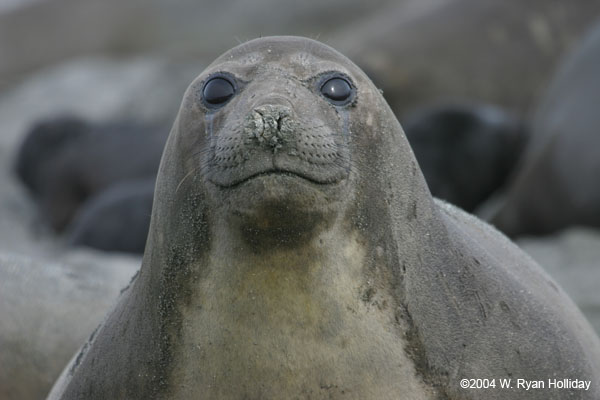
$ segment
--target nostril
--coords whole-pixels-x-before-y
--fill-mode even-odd
[[[282,147],[283,143],[291,136],[294,131],[297,124],[294,120],[292,110],[287,106],[276,104],[263,104],[253,109],[246,117],[244,124],[244,130],[248,137],[254,139],[259,143],[269,146],[276,150]]]

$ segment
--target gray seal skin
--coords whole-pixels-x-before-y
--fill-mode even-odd
[[[600,396],[600,341],[566,294],[529,258],[503,236],[475,218],[432,198],[399,124],[374,84],[351,61],[327,46],[308,39],[292,37],[267,37],[248,42],[223,54],[188,87],[165,149],[158,175],[150,231],[140,274],[124,293],[118,305],[65,370],[48,398],[53,399],[190,399],[460,399],[591,399]],[[460,389],[460,378],[548,379],[554,377],[592,380],[591,390],[542,390],[500,389]],[[216,78],[230,82],[230,92],[221,91],[219,107],[206,102],[207,83]],[[344,79],[350,92],[344,100],[327,98],[329,79]]]

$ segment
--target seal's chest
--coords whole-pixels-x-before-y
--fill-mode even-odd
[[[235,284],[218,290],[213,280],[204,286],[204,295],[185,309],[181,346],[174,353],[176,367],[172,376],[173,397],[185,398],[195,393],[205,393],[207,398],[232,399],[253,398],[328,398],[395,399],[409,388],[414,399],[429,398],[429,391],[416,376],[413,363],[405,354],[402,327],[395,320],[393,306],[376,307],[360,296],[360,283],[338,276],[337,281],[324,278],[324,285],[310,285],[291,276],[267,276],[244,276],[240,285]],[[390,298],[385,304],[393,304]]]

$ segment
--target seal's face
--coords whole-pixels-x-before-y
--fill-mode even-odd
[[[352,111],[357,105],[359,94],[356,70],[331,49],[311,41],[287,42],[284,47],[275,41],[258,41],[235,48],[218,59],[194,81],[188,90],[189,107],[199,121],[194,132],[198,139],[194,146],[202,148],[198,153],[203,180],[217,207],[222,204],[236,214],[273,214],[279,207],[287,213],[320,211],[349,196],[346,183],[351,176]]]
[[[335,184],[347,177],[349,168],[348,146],[349,134],[347,123],[344,119],[344,110],[350,106],[355,97],[355,91],[351,78],[338,71],[329,71],[316,75],[308,74],[298,77],[292,72],[266,65],[257,66],[251,71],[236,70],[230,66],[220,65],[218,72],[208,74],[200,84],[199,100],[206,109],[207,126],[207,137],[210,144],[207,160],[207,177],[210,182],[222,188],[231,188],[265,175],[277,175],[298,178],[317,184]],[[236,112],[227,112],[232,108]]]
[[[209,68],[196,82],[197,100],[205,115],[206,156],[205,161],[207,180],[221,188],[233,188],[251,180],[268,175],[279,175],[323,185],[338,183],[348,177],[349,165],[348,143],[350,134],[348,124],[347,110],[356,99],[356,90],[352,78],[335,64],[313,69],[306,66],[318,63],[318,58],[308,53],[272,51],[266,50],[229,58]]]

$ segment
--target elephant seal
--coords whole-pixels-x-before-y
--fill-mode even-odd
[[[358,67],[330,47],[309,39],[293,37],[266,37],[242,44],[219,57],[188,87],[164,151],[158,174],[149,235],[140,272],[107,319],[67,367],[50,394],[49,399],[112,398],[307,399],[517,399],[527,395],[523,388],[500,389],[498,379],[546,380],[552,377],[594,381],[588,392],[576,389],[527,391],[530,399],[596,398],[600,393],[600,342],[572,301],[534,262],[501,235],[477,219],[432,198],[400,126],[378,90]],[[460,379],[495,378],[497,389],[461,389]]]
[[[402,117],[411,108],[441,99],[458,98],[497,105],[521,116],[527,115],[543,95],[543,87],[551,77],[554,69],[573,42],[577,40],[598,17],[600,10],[600,1],[581,2],[578,7],[564,7],[563,0],[504,1],[490,0],[411,0],[389,3],[358,21],[343,27],[332,41],[362,68],[384,92],[385,97],[397,116]]]
[[[139,268],[141,261],[137,258],[78,251],[62,254],[57,258],[46,253],[43,258],[30,257],[2,250],[0,254],[0,336],[0,400],[39,400],[45,397],[69,360],[117,301],[120,291],[129,281]]]
[[[402,125],[432,195],[456,205],[466,211],[472,212],[504,184],[511,173],[522,151],[527,135],[524,123],[501,109],[492,105],[462,102],[448,102],[419,107],[402,119]]]
[[[72,246],[84,246],[102,250],[132,253],[143,253],[148,232],[154,192],[155,178],[153,178],[126,181],[113,185],[90,199],[80,207],[72,222],[66,230],[67,243]]]
[[[153,178],[156,174],[168,132],[159,124],[148,124],[127,120],[109,121],[102,123],[95,123],[76,116],[67,114],[41,120],[34,124],[27,134],[16,155],[15,172],[28,189],[39,206],[42,219],[57,232],[64,231],[85,201],[117,183],[133,179]]]
[[[600,145],[598,105],[600,101],[600,24],[596,24],[559,68],[543,100],[536,110],[532,127],[532,136],[518,168],[519,172],[510,183],[505,200],[491,219],[492,224],[509,236],[549,234],[576,225],[600,228],[600,190],[597,177],[600,172],[600,158],[597,150]]]

